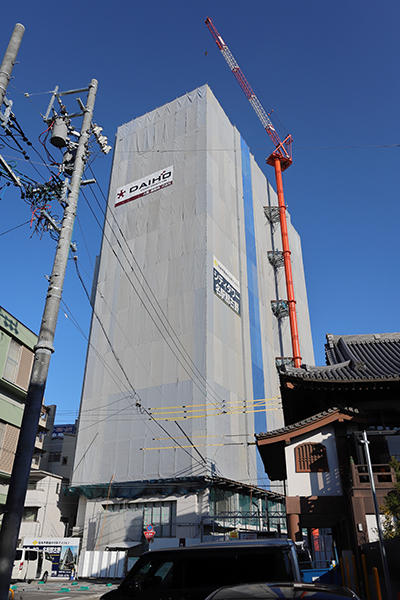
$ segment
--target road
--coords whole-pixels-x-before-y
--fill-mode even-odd
[[[68,581],[63,581],[49,581],[45,584],[40,584],[36,582],[30,584],[23,582],[12,585],[14,593],[14,600],[97,600],[105,593],[115,588],[118,584],[114,584],[83,581],[76,582]]]

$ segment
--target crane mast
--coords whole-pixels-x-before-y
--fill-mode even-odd
[[[266,160],[267,164],[274,166],[276,182],[282,242],[282,252],[284,260],[284,265],[289,313],[293,359],[294,367],[300,367],[302,362],[300,351],[295,298],[291,262],[291,255],[289,243],[285,202],[284,198],[282,174],[292,163],[292,154],[291,150],[292,140],[291,135],[286,136],[282,142],[269,116],[264,109],[232,54],[212,22],[208,16],[205,22],[213,38],[232,72],[253,108],[274,145],[275,149]]]

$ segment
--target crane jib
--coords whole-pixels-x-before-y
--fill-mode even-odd
[[[275,146],[274,150],[265,162],[274,167],[277,187],[278,205],[280,209],[280,218],[283,252],[284,256],[289,257],[290,253],[287,230],[286,213],[282,180],[282,174],[292,163],[291,149],[292,145],[292,137],[288,134],[282,142],[267,113],[259,101],[230,51],[223,41],[209,17],[205,22],[235,77]],[[295,300],[290,258],[286,258],[284,262],[287,293],[288,294],[289,316],[293,356],[292,360],[295,367],[300,367],[302,361],[299,341]]]

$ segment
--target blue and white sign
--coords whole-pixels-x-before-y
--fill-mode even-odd
[[[53,430],[52,435],[53,438],[58,437],[63,437],[65,433],[66,434],[75,434],[76,432],[76,428],[75,424],[70,424],[66,425],[60,425],[54,426]]]
[[[33,549],[44,549],[50,556],[52,560],[52,570],[51,577],[70,579],[76,574],[80,542],[80,538],[31,538],[25,537],[23,547]]]
[[[215,294],[237,314],[240,316],[241,312],[240,299],[240,286],[239,282],[218,260],[214,255],[213,258],[213,290]]]

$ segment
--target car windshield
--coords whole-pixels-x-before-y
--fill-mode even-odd
[[[150,558],[137,568],[139,569],[133,569],[126,578],[126,581],[137,584],[137,587],[141,589],[149,589],[163,587],[171,587],[174,573],[174,564],[172,560],[164,560],[160,558]]]
[[[199,589],[203,588],[214,589],[227,585],[272,581],[280,582],[293,581],[292,565],[288,556],[281,548],[267,548],[238,550],[233,548],[228,552],[211,551],[187,553],[179,556],[146,556],[141,558],[128,574],[122,585],[130,588],[135,587],[141,591],[159,588],[169,589],[173,587]],[[203,573],[207,573],[206,579]]]

